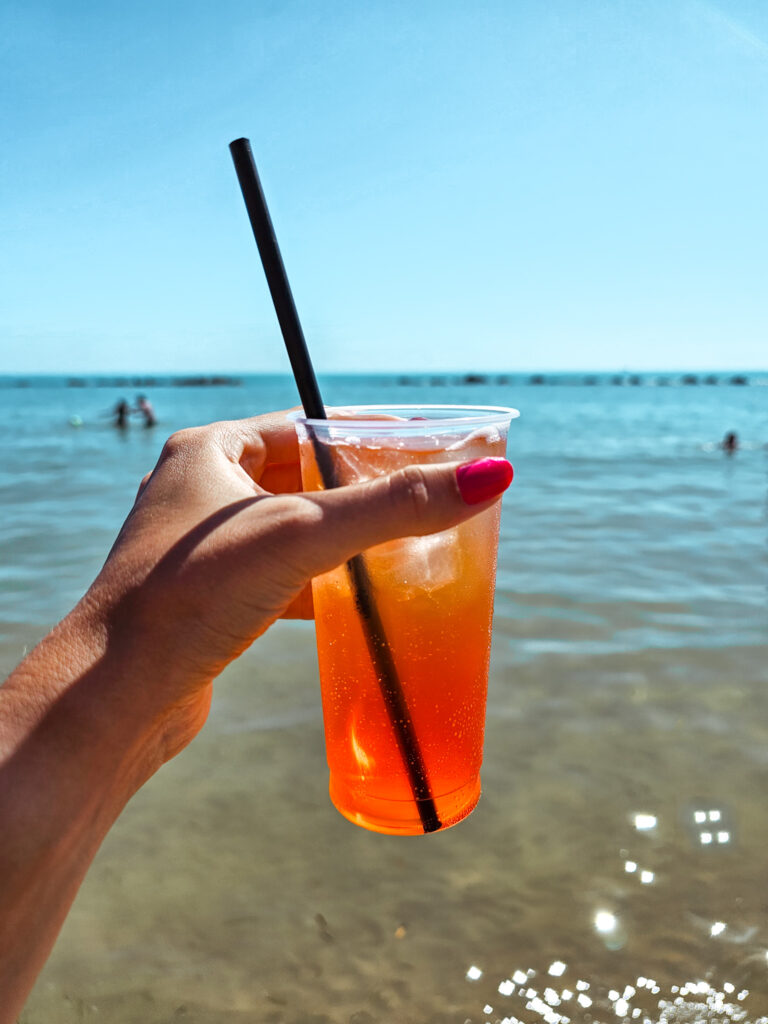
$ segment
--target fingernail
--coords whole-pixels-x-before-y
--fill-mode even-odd
[[[476,504],[486,501],[499,495],[508,488],[512,481],[514,473],[512,465],[505,458],[487,457],[460,465],[456,472],[459,491],[466,504]]]

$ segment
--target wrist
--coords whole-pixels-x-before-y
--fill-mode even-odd
[[[110,574],[102,574],[95,582],[73,614],[76,627],[90,637],[90,649],[99,651],[99,668],[105,687],[94,713],[107,715],[106,730],[117,719],[124,734],[140,741],[150,774],[186,746],[203,725],[209,710],[213,679],[220,669],[215,666],[202,666],[190,651],[196,644],[191,639],[184,643],[183,610],[176,605],[173,614],[169,614],[167,596],[163,602],[143,580],[132,586],[114,585]]]

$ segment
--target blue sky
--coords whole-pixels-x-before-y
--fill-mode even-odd
[[[4,0],[0,8],[0,232],[0,372],[277,371],[288,368],[227,147],[236,136],[250,137],[317,370],[709,369],[766,367],[768,251],[768,5],[761,2],[570,0],[300,2],[52,0]]]

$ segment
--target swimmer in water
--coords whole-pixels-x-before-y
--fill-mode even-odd
[[[157,421],[153,408],[151,404],[144,395],[138,395],[136,402],[136,406],[134,411],[142,414],[144,418],[144,427],[149,428],[155,426]]]
[[[734,432],[728,432],[721,443],[721,448],[729,455],[733,454],[738,448],[738,435]]]
[[[114,420],[114,424],[119,430],[124,430],[128,427],[129,421],[130,408],[127,401],[123,398],[118,402],[113,411]]]

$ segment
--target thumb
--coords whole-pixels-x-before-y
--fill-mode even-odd
[[[513,480],[513,468],[505,458],[484,458],[461,464],[451,463],[408,467],[374,480],[320,492],[304,493],[296,499],[312,505],[311,515],[298,515],[284,537],[290,545],[290,561],[311,576],[330,570],[365,549],[395,538],[433,533],[450,528],[490,507]]]

